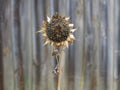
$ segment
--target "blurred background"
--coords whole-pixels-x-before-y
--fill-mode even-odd
[[[63,52],[62,63],[63,71],[61,81],[61,90],[120,90],[120,24],[120,0],[0,0],[0,90],[56,90],[56,75],[53,74],[52,71],[54,69],[56,61],[52,55],[53,49],[50,45],[43,46],[44,41],[42,36],[40,33],[36,33],[36,31],[40,30],[43,20],[46,20],[47,16],[51,17],[55,12],[59,12],[59,14],[68,17],[70,17],[71,21],[75,26],[78,30],[74,33],[76,40]]]

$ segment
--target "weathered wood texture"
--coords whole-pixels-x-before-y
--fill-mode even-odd
[[[4,84],[3,79],[3,58],[2,54],[3,56],[2,51],[2,27],[0,27],[0,90],[3,90],[4,89],[3,82]],[[2,14],[3,12],[3,6],[2,5],[3,1],[0,0],[0,9],[1,7],[0,11],[1,9],[0,18],[0,26],[2,26],[2,23],[1,23],[3,20]]]
[[[63,72],[61,80],[61,90],[120,90],[120,24],[120,0],[0,0],[0,90],[56,90],[56,76],[52,72],[55,66],[56,62],[55,58],[51,55],[53,50],[53,48],[49,45],[43,46],[44,42],[41,34],[36,33],[36,31],[40,30],[43,20],[46,20],[47,16],[51,17],[55,12],[59,12],[60,14],[65,16],[70,17],[71,21],[76,26],[77,30],[74,34],[77,40],[71,44],[67,50],[66,48],[63,54],[62,61]]]

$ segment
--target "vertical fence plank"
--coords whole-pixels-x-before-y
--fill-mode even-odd
[[[108,66],[107,81],[108,85],[107,86],[107,90],[114,90],[114,86],[113,88],[114,82],[113,78],[114,76],[114,69],[113,71],[114,67],[114,27],[115,29],[114,24],[114,12],[115,14],[114,9],[114,1],[112,0],[107,0],[108,5],[107,3],[108,7],[106,8],[110,8],[108,10],[108,33],[107,31],[108,35]]]
[[[32,3],[32,0],[21,0],[21,4],[20,9],[21,9],[20,14],[21,18],[20,16],[21,20],[21,31],[22,45],[22,51],[24,51],[24,47],[25,48],[25,52],[24,52],[22,52],[26,54],[22,56],[24,56],[24,66],[26,69],[24,71],[25,75],[24,73],[25,77],[24,76],[25,81],[25,89],[32,90],[32,21],[33,23],[32,16],[32,5],[31,7]],[[25,38],[22,38],[23,37]]]
[[[3,81],[3,61],[2,56],[3,58],[2,53],[2,32],[0,27],[0,90],[4,90],[3,87],[4,87],[3,84],[4,86]],[[0,19],[1,21],[1,17]],[[1,24],[0,26],[1,28]],[[1,16],[1,15],[0,14],[0,16]]]
[[[108,61],[107,58],[107,21],[108,23],[107,19],[108,21],[107,16],[107,0],[101,0],[100,5],[101,18],[100,22],[101,20],[101,72],[100,70],[101,74],[101,77],[102,75],[101,80],[101,88],[102,90],[106,90],[107,88],[107,64],[108,66],[107,61]]]
[[[3,15],[4,11],[3,8],[4,10],[3,2],[4,1],[0,0],[0,12],[1,10],[0,17],[0,90],[4,90],[3,76],[3,57],[2,54],[3,56],[2,50],[2,46],[3,48],[2,43],[2,29]]]
[[[21,90],[25,90],[24,83],[25,85],[24,80],[24,74],[23,61],[24,59],[22,58],[24,58],[22,53],[23,51],[21,47],[22,47],[22,42],[21,33],[21,29],[20,25],[21,27],[20,18],[20,0],[19,1],[15,2],[17,1],[13,1],[13,3],[12,3],[14,8],[13,11],[13,27],[12,34],[13,32],[13,37],[12,37],[14,45],[13,46],[13,51],[14,63],[15,77],[15,83],[16,81],[15,86],[16,86],[15,89],[18,90],[16,89]]]
[[[95,56],[92,56],[93,58],[92,66],[93,65],[92,71],[91,82],[90,80],[91,84],[91,90],[101,90],[100,86],[101,88],[101,81],[100,72],[100,68],[101,54],[100,43],[101,45],[101,36],[100,21],[100,16],[101,18],[100,13],[100,0],[92,0],[92,24],[93,36],[94,34],[93,38],[94,42],[93,47],[93,55]]]
[[[117,65],[118,72],[117,70],[118,76],[118,90],[120,89],[120,24],[119,26],[120,22],[120,6],[118,6],[118,19],[117,24],[118,22],[118,65],[117,63],[118,67]],[[120,1],[118,0],[118,5],[120,4]]]
[[[84,89],[86,90],[90,89],[90,82],[91,76],[92,62],[92,58],[93,54],[92,56],[93,51],[92,48],[93,50],[93,45],[92,44],[94,43],[93,40],[92,25],[91,20],[92,15],[91,17],[92,13],[91,15],[92,11],[92,0],[85,0],[84,3],[85,17],[84,15],[85,18],[84,27],[85,25],[84,30],[85,30],[84,33],[83,39],[84,38],[83,40],[85,40],[83,44],[84,50],[85,51],[82,51],[86,53],[83,53],[83,58],[84,59],[83,63],[84,67],[82,65],[82,68],[84,68],[84,75],[83,73],[84,77]]]
[[[18,48],[17,43],[18,39],[17,35],[16,35],[18,30],[16,29],[18,28],[17,25],[14,25],[15,22],[14,17],[15,19],[14,15],[15,9],[16,9],[14,0],[12,0],[12,6],[13,10],[12,15],[12,21],[13,23],[12,28],[13,26],[12,31],[12,35],[13,33],[12,39],[12,43],[14,43],[13,46],[13,53],[14,67],[14,72],[15,86],[15,90],[19,90],[20,86],[19,85],[19,79],[17,78],[19,78],[18,74],[19,70],[19,66],[20,67],[18,63],[19,58],[18,57]],[[23,81],[22,80],[22,82],[23,82]]]
[[[2,46],[4,47],[2,47],[3,63],[4,63],[3,66],[4,70],[3,68],[4,72],[4,90],[14,90],[14,69],[13,65],[14,67],[13,62],[13,52],[12,47],[13,49],[12,44],[12,26],[11,28],[12,24],[12,19],[11,6],[12,8],[11,4],[11,0],[7,0],[5,1],[1,4],[5,7],[3,7],[4,10],[2,14],[3,14],[2,29]]]
[[[27,32],[26,32],[26,35],[28,35],[28,37],[27,36],[26,47],[27,49],[26,50],[28,51],[26,52],[27,53],[27,56],[26,57],[29,57],[25,59],[28,61],[28,90],[32,90],[32,66],[33,64],[32,64],[32,27],[33,27],[32,22],[34,21],[32,20],[32,9],[33,7],[32,7],[32,2],[33,0],[28,0],[28,9],[27,10],[28,10],[28,25],[30,25],[28,26],[28,29],[26,30]],[[28,30],[28,31],[27,30]],[[28,42],[27,42],[28,41]]]
[[[118,47],[118,50],[119,52],[118,52],[118,67],[117,68],[118,68],[118,90],[120,88],[120,47]],[[118,35],[119,35],[118,37],[118,46],[120,46],[120,25],[118,26],[118,29],[119,31],[118,31]],[[118,25],[120,23],[120,8],[119,8],[119,11],[118,11],[119,15],[118,15]],[[117,3],[120,4],[120,1]],[[120,7],[120,6],[119,6]]]
[[[81,90],[83,89],[84,81],[84,68],[85,62],[83,61],[85,61],[83,57],[85,55],[84,50],[85,49],[83,45],[85,44],[84,40],[85,34],[84,36],[85,32],[84,34],[85,30],[84,25],[84,17],[85,19],[84,15],[85,17],[84,9],[85,11],[84,5],[84,1],[82,0],[75,0],[76,2],[75,17],[74,15],[75,19],[75,28],[77,29],[75,33],[76,41],[74,42],[75,48],[75,60],[74,58],[75,62],[74,60],[75,64],[75,83],[74,90]]]
[[[119,58],[118,60],[119,52],[119,47],[118,49],[119,45],[118,47],[119,43],[118,40],[119,42],[119,21],[118,23],[119,19],[119,0],[116,0],[114,4],[115,5],[115,9],[114,13],[115,11],[114,16],[114,54],[113,52],[114,56],[114,68],[113,66],[114,70],[114,87],[113,85],[114,89],[115,90],[119,90],[118,85],[119,87],[118,80],[119,76],[118,75],[118,66]]]
[[[57,12],[59,12],[59,5],[58,0],[54,0],[54,13]]]
[[[41,75],[42,65],[41,60],[43,57],[42,50],[43,52],[43,46],[42,48],[43,44],[43,40],[42,42],[43,39],[41,35],[37,33],[35,35],[35,40],[36,44],[35,48],[36,54],[36,60],[32,61],[34,62],[34,69],[33,67],[34,71],[33,71],[35,74],[35,83],[34,87],[36,87],[33,89],[38,90],[40,90],[41,86],[41,82],[42,84],[41,79],[42,79]],[[35,0],[34,7],[35,5],[35,10],[34,8],[35,12],[35,25],[36,29],[35,27],[36,31],[36,32],[41,29],[42,22],[43,18],[43,0]]]
[[[35,64],[33,63],[36,63],[36,37],[35,39],[36,35],[36,31],[35,18],[35,1],[31,1],[31,10],[32,14],[31,12],[31,18],[32,22],[30,23],[32,23],[31,28],[31,35],[32,39],[31,44],[32,42],[32,76],[31,79],[32,77],[31,81],[32,79],[31,83],[32,81],[31,90],[36,90],[35,85],[36,87],[35,74],[35,66],[34,68]]]

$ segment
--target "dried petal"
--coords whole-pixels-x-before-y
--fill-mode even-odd
[[[69,27],[73,27],[75,25],[73,24],[69,24]]]
[[[47,15],[47,21],[50,22],[50,19]]]
[[[70,34],[70,38],[73,40],[75,40],[75,38],[73,34]]]
[[[76,29],[72,29],[69,31],[73,32],[77,30]]]

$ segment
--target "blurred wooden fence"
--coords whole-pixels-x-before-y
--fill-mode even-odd
[[[43,47],[43,39],[41,34],[36,34],[36,31],[40,29],[42,21],[46,19],[46,16],[52,16],[55,12],[59,12],[62,15],[67,16],[71,18],[72,23],[74,23],[77,30],[75,33],[76,41],[68,47],[63,55],[63,70],[61,86],[61,90],[120,90],[120,30],[120,0],[0,0],[0,90],[56,90],[56,76],[52,72],[55,65],[55,59],[51,55],[53,49],[50,45]]]

